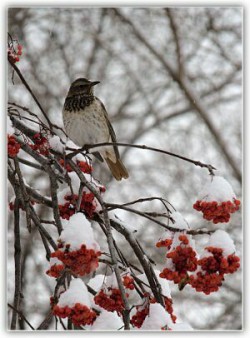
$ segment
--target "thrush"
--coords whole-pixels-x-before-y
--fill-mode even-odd
[[[64,104],[63,113],[63,119],[65,130],[70,139],[77,145],[81,147],[85,145],[92,145],[107,142],[117,142],[115,133],[110,121],[104,105],[98,97],[94,96],[94,86],[101,82],[97,81],[91,81],[85,78],[79,78],[72,83],[70,87]],[[116,180],[120,180],[123,178],[128,178],[128,172],[121,160],[117,145],[99,148],[94,154],[101,160],[105,160],[112,174]]]

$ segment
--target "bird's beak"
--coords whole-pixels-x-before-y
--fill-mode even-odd
[[[90,85],[91,87],[96,85],[100,83],[100,81],[94,81],[90,83]]]

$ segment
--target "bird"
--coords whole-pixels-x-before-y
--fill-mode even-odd
[[[66,133],[71,140],[77,145],[81,147],[88,145],[94,145],[100,143],[110,142],[117,143],[115,132],[111,124],[105,107],[101,100],[94,95],[94,87],[101,82],[99,81],[91,81],[86,78],[78,78],[71,84],[64,103],[63,110],[63,122]],[[128,172],[121,159],[117,145],[101,147],[93,153],[101,161],[105,160],[114,178],[119,181],[123,178],[127,179],[129,176]]]

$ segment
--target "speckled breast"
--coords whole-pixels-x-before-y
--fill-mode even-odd
[[[100,102],[94,98],[92,102],[88,105],[83,106],[76,102],[71,101],[71,106],[65,102],[63,113],[63,119],[65,130],[71,140],[76,144],[80,146],[84,146],[86,144],[94,144],[103,142],[107,142],[109,139],[109,132],[105,117],[105,113],[102,106]],[[77,109],[70,109],[74,107]]]

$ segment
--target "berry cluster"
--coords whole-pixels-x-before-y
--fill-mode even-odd
[[[90,174],[93,172],[93,167],[86,162],[85,161],[81,161],[77,160],[76,163],[76,164],[80,169],[83,173]],[[63,160],[62,158],[59,162],[67,171],[68,172],[72,172],[73,170],[70,165]]]
[[[198,200],[193,206],[194,209],[203,213],[203,218],[210,221],[213,221],[214,224],[221,223],[225,223],[229,222],[230,218],[230,214],[235,212],[239,209],[240,201],[234,198],[233,201],[216,202],[216,201],[209,202],[202,200]]]
[[[198,261],[198,263],[201,267],[203,271],[205,271],[209,273],[217,272],[220,274],[224,274],[233,273],[238,269],[240,265],[239,261],[239,257],[233,254],[230,255],[226,257],[223,256],[223,249],[220,248],[208,247],[207,246],[206,250],[211,253],[211,256],[204,257]]]
[[[180,235],[179,238],[180,244],[171,251],[167,253],[166,257],[171,260],[175,270],[168,268],[164,268],[160,275],[161,278],[165,278],[173,281],[177,284],[181,282],[182,280],[187,278],[188,274],[188,271],[195,271],[197,267],[197,262],[196,253],[190,245],[189,247],[189,241],[186,235]]]
[[[200,266],[201,270],[189,278],[189,284],[199,292],[203,292],[208,295],[212,292],[218,291],[219,287],[221,286],[224,279],[224,275],[230,273],[234,273],[238,269],[240,265],[239,261],[240,261],[239,257],[234,254],[228,255],[226,258],[223,254],[223,249],[211,247],[207,247],[206,250],[212,254],[202,258],[198,261],[198,265]]]
[[[95,303],[103,308],[108,311],[112,312],[117,311],[119,315],[124,309],[124,304],[122,299],[121,292],[120,290],[116,288],[108,287],[107,290],[102,289],[95,295],[94,299]]]
[[[94,194],[91,192],[88,193],[84,191],[82,195],[82,198],[79,211],[84,213],[88,218],[92,218],[97,206],[96,200]],[[78,195],[74,194],[72,195],[67,195],[63,198],[67,201],[64,205],[59,205],[59,208],[60,216],[64,219],[70,220],[69,219],[76,211],[76,206],[78,199]]]
[[[133,326],[139,328],[141,327],[145,319],[149,313],[149,305],[145,306],[146,305],[139,305],[141,306],[136,306],[136,312],[132,317],[130,321]]]
[[[172,242],[173,240],[169,238],[160,240],[156,243],[156,247],[160,248],[161,247],[167,247],[165,248],[170,249],[170,247],[172,244]]]
[[[75,305],[71,307],[67,306],[63,307],[56,305],[53,308],[53,314],[61,318],[66,318],[66,317],[70,318],[73,324],[77,326],[85,325],[89,325],[93,324],[93,323],[96,318],[96,313],[88,307],[79,303],[76,303]]]
[[[8,135],[8,156],[12,158],[14,158],[18,153],[20,149],[21,145],[19,144],[14,136],[15,135]]]
[[[51,277],[57,278],[60,277],[61,273],[63,272],[65,268],[64,264],[56,264],[56,263],[52,265],[49,270],[46,271],[46,275],[47,274]]]
[[[150,304],[153,304],[157,302],[155,298],[150,296],[148,293],[144,293],[144,301],[142,305],[136,306],[136,313],[132,316],[131,321],[130,321],[133,326],[139,328],[141,327],[147,315],[148,317]],[[162,297],[164,298],[165,310],[170,314],[171,320],[172,318],[173,323],[175,323],[177,318],[173,313],[173,302],[171,298],[164,296]]]
[[[222,284],[223,278],[224,280],[223,275],[222,275],[215,273],[211,273],[199,271],[195,274],[190,276],[189,279],[189,283],[196,291],[206,293],[204,294],[208,295],[212,292],[216,292]]]
[[[169,313],[173,322],[174,323],[175,323],[177,318],[173,313],[173,302],[171,298],[164,296],[163,297],[165,306],[165,310]],[[154,298],[150,299],[150,301],[151,304],[156,303],[156,299]]]
[[[134,283],[134,279],[130,276],[127,275],[123,277],[123,284],[125,288],[132,290],[134,290],[135,286]]]
[[[29,144],[30,148],[38,152],[42,155],[47,156],[49,153],[49,143],[47,139],[44,135],[40,133],[36,133],[32,138],[34,144]]]
[[[79,250],[70,251],[70,244],[65,245],[60,243],[57,250],[51,254],[51,258],[55,257],[64,263],[65,267],[69,268],[74,275],[84,276],[97,269],[98,265],[98,258],[102,253],[99,251],[95,251],[92,249],[87,249],[84,243]],[[61,267],[54,266],[46,273],[52,276],[52,274],[57,274],[58,270],[61,270]]]
[[[20,61],[20,57],[22,54],[22,45],[18,44],[17,45],[17,51],[14,47],[12,43],[12,46],[8,48],[8,59],[11,63],[15,63],[19,61]]]
[[[173,302],[171,298],[164,296],[164,300],[165,306],[166,311],[169,313],[173,322],[174,323],[175,323],[177,318],[173,313]]]

